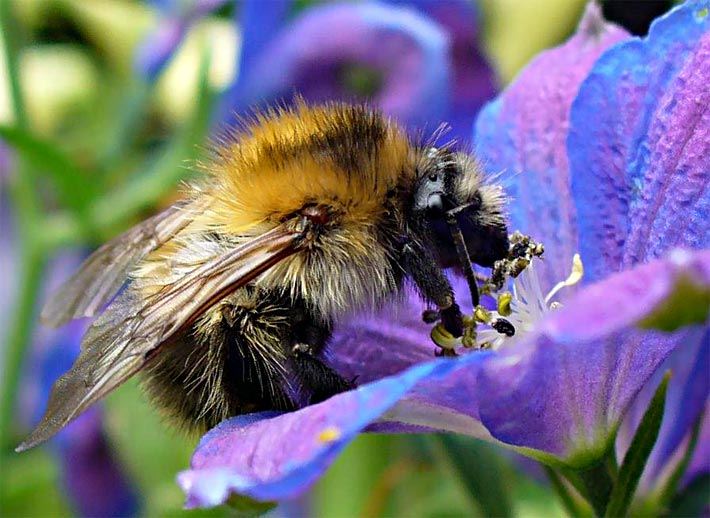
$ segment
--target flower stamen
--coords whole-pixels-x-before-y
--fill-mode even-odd
[[[477,330],[477,347],[496,349],[501,346],[509,344],[511,339],[516,339],[533,329],[542,318],[549,312],[561,307],[560,303],[552,300],[562,289],[577,284],[582,279],[584,270],[579,254],[575,254],[572,261],[572,268],[568,277],[554,286],[545,296],[534,264],[540,259],[531,258],[528,266],[512,279],[512,293],[504,292],[498,295],[497,306],[497,311],[489,311],[479,307],[475,310],[474,315],[485,312],[487,320],[476,318],[477,321],[488,326]]]
[[[580,255],[578,253],[573,255],[573,264],[571,274],[563,281],[557,283],[545,298],[545,304],[549,304],[552,297],[565,287],[572,286],[580,282],[584,274],[584,270]]]

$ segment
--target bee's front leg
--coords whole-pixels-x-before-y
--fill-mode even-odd
[[[429,251],[413,240],[403,245],[401,256],[401,263],[409,276],[413,280],[425,301],[435,305],[437,309],[422,316],[431,323],[437,322],[431,333],[432,340],[442,350],[436,355],[451,356],[456,356],[454,348],[461,343],[460,337],[464,335],[465,326],[464,318],[456,301],[452,286],[443,271]]]
[[[310,394],[309,403],[314,404],[325,400],[337,394],[354,388],[354,384],[346,380],[336,371],[324,362],[321,355],[332,333],[331,327],[317,322],[304,311],[301,321],[296,325],[295,334],[295,342],[291,347],[292,362],[296,376],[304,389]]]

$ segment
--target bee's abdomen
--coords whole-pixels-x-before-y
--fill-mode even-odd
[[[253,290],[242,289],[222,301],[208,312],[190,329],[171,342],[166,344],[146,373],[144,380],[148,393],[165,414],[180,426],[200,432],[206,431],[228,417],[262,410],[290,410],[294,408],[288,382],[286,354],[291,332],[288,306],[261,291],[257,294]]]

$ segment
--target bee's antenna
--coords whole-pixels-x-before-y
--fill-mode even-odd
[[[475,273],[472,267],[470,258],[457,217],[456,215],[468,206],[465,205],[446,212],[446,220],[450,230],[452,237],[454,241],[460,265],[464,272],[469,289],[471,293],[472,305],[474,309],[479,305],[480,297]]]

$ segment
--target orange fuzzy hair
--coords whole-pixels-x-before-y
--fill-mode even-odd
[[[234,235],[252,235],[273,226],[308,204],[330,205],[341,217],[341,224],[370,222],[380,215],[387,192],[397,186],[403,179],[414,175],[412,149],[403,131],[381,115],[364,107],[336,103],[312,108],[299,101],[295,108],[272,110],[257,115],[241,128],[216,142],[213,161],[204,167],[212,177],[210,188],[214,201],[204,221],[215,230]]]

